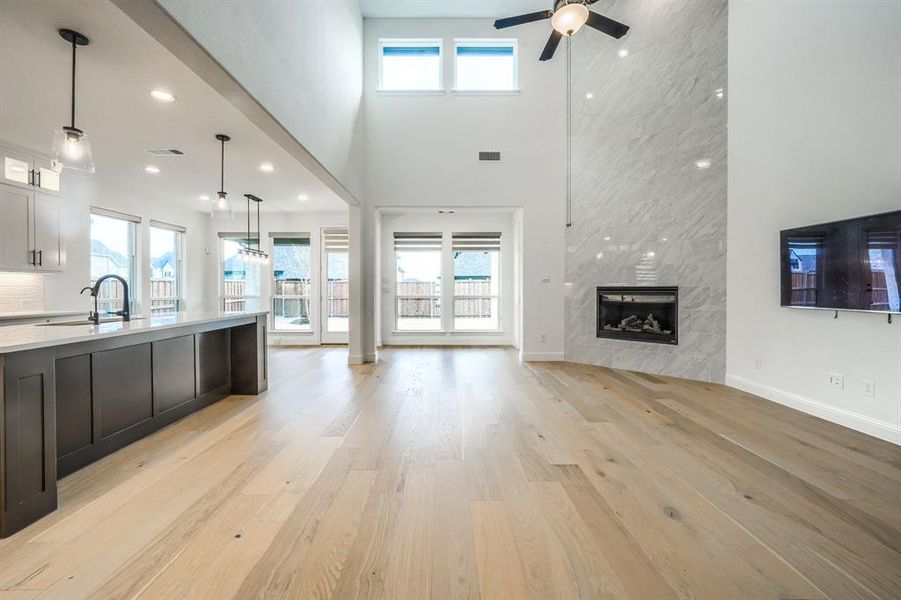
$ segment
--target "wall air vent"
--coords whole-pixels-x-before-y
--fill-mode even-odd
[[[155,156],[181,156],[185,153],[178,149],[170,148],[146,148],[145,151],[149,154]]]
[[[479,151],[479,161],[501,161],[501,153],[498,151]]]

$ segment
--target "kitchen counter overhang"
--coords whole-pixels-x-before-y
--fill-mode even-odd
[[[25,325],[0,328],[0,537],[6,537],[56,509],[57,503],[56,480],[199,409],[232,394],[255,395],[267,389],[266,312],[235,313],[205,312],[154,316],[128,322],[69,325]]]

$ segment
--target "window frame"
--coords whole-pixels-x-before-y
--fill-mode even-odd
[[[453,66],[454,70],[453,93],[459,95],[516,95],[520,93],[519,66],[518,38],[454,38],[453,43]],[[460,89],[458,82],[459,69],[457,61],[460,46],[469,47],[511,47],[513,52],[513,87],[509,89]]]
[[[238,241],[247,240],[246,234],[240,233],[225,233],[219,232],[219,259],[218,263],[219,297],[219,303],[220,309],[224,312],[247,312],[248,308],[248,299],[253,299],[257,300],[257,306],[262,306],[261,303],[263,298],[262,291],[262,280],[263,274],[262,269],[259,275],[259,294],[253,295],[246,294],[246,284],[245,287],[245,294],[241,296],[231,295],[225,295],[225,276],[224,272],[225,254],[225,249],[224,245],[226,241]],[[226,309],[226,303],[230,300],[244,300],[244,307],[241,311],[229,310]]]
[[[128,300],[132,314],[139,313],[138,298],[138,291],[141,284],[139,280],[140,274],[138,268],[138,226],[141,222],[141,217],[120,212],[91,206],[89,211],[91,218],[95,216],[120,221],[126,224],[128,228],[128,238],[129,254],[127,258],[129,296]],[[114,308],[115,304],[108,306],[113,300],[98,299],[97,304],[98,313],[106,315],[110,314],[109,308]],[[89,222],[89,245],[94,241],[93,225]],[[89,265],[89,280],[93,286],[94,280],[90,272],[92,265]],[[89,257],[89,263],[92,259],[92,253]],[[102,310],[106,305],[106,311]]]
[[[444,77],[444,49],[443,38],[379,38],[378,43],[378,78],[377,93],[389,95],[441,95],[446,93]],[[384,78],[384,50],[385,46],[400,47],[438,47],[438,87],[433,89],[422,89],[412,88],[408,89],[398,88],[385,88],[383,84]]]
[[[451,279],[454,285],[451,291],[451,312],[450,317],[451,331],[455,333],[497,333],[503,331],[503,312],[502,307],[503,291],[503,243],[504,237],[502,232],[452,232],[451,237]],[[497,248],[485,251],[497,254],[497,281],[495,287],[497,293],[486,296],[472,296],[468,295],[460,296],[456,295],[456,275],[454,263],[455,256],[454,237],[463,238],[467,237],[474,238],[483,237],[487,239],[497,239]],[[458,298],[462,299],[473,298],[488,298],[493,304],[497,311],[497,326],[493,328],[467,329],[457,329],[456,324],[456,302]],[[462,251],[479,251],[476,249],[463,249]]]
[[[184,283],[186,279],[184,271],[184,239],[186,232],[186,227],[151,220],[149,234],[152,238],[152,230],[156,229],[173,232],[175,236],[175,271],[175,296],[165,297],[153,297],[153,269],[151,251],[148,245],[148,280],[150,284],[149,299],[150,314],[153,314],[153,300],[173,300],[175,307],[175,313],[181,312],[184,307]],[[157,313],[161,314],[173,314],[171,313]]]
[[[314,281],[312,234],[303,232],[283,233],[270,232],[270,278],[271,284],[269,292],[271,331],[275,333],[309,335],[314,333],[313,325],[314,321],[313,308],[314,288],[313,279]],[[275,251],[277,239],[284,239],[286,238],[306,240],[309,254],[309,277],[307,285],[308,296],[296,295],[276,294],[276,283],[275,272],[276,268]],[[275,304],[277,300],[306,300],[308,320],[307,328],[281,329],[276,327],[276,315]]]

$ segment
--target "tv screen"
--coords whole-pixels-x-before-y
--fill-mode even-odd
[[[783,306],[901,313],[901,215],[901,210],[893,212],[781,231],[781,302]]]

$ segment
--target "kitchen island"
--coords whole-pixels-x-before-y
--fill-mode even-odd
[[[0,537],[7,537],[57,508],[56,480],[199,409],[232,394],[255,395],[267,389],[266,312],[231,313],[217,312],[187,312],[102,322],[98,326],[86,321],[9,326],[0,328]]]

